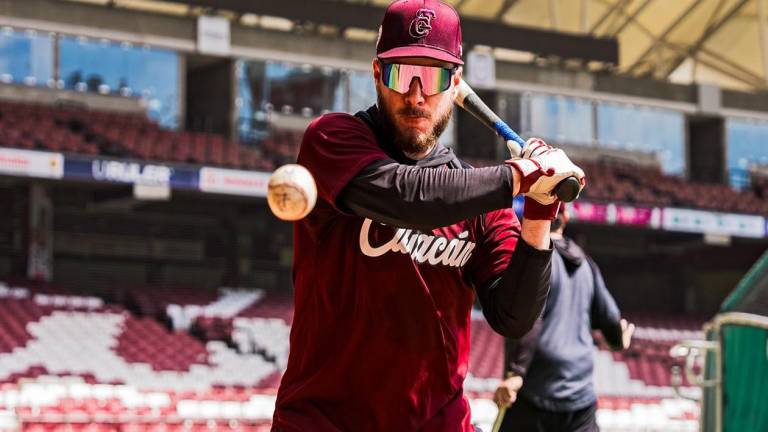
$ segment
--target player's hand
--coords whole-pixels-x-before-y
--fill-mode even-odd
[[[511,159],[522,158],[529,158],[540,154],[545,150],[552,149],[552,147],[545,143],[542,139],[533,137],[528,140],[523,148],[520,147],[517,141],[511,140],[506,140],[506,145],[510,153]]]
[[[519,376],[513,376],[501,382],[497,388],[494,395],[494,402],[500,407],[507,407],[513,404],[516,400],[518,392],[523,384],[523,379]]]
[[[577,178],[581,184],[580,191],[585,185],[585,175],[582,169],[575,165],[568,157],[563,150],[551,147],[541,140],[536,138],[531,138],[523,149],[522,156],[508,160],[507,163],[517,169],[520,175],[519,192],[543,205],[551,205],[556,203],[557,199],[553,189],[563,180],[572,176]]]
[[[635,325],[622,318],[620,321],[622,332],[622,346],[624,350],[628,349],[631,343],[631,339],[635,330]]]
[[[533,137],[528,140],[523,148],[522,148],[520,157],[524,158],[529,159],[535,156],[538,156],[549,150],[551,150],[554,148],[539,138]]]

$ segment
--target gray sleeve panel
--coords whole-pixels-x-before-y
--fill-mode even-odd
[[[397,163],[391,159],[372,163],[348,183],[337,199],[337,205],[344,210],[376,221],[403,228],[427,230],[450,225],[494,210],[511,207],[513,198],[512,175],[510,168],[503,165],[485,168],[468,169],[427,168]]]

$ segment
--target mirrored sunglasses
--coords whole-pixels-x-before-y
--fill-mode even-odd
[[[381,79],[384,85],[393,90],[399,93],[404,94],[408,92],[413,79],[418,78],[421,84],[422,92],[427,96],[431,96],[449,89],[451,84],[451,78],[456,68],[450,68],[392,63],[381,63],[382,69]]]

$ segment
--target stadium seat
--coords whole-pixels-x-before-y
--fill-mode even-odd
[[[114,112],[102,112],[73,108],[59,108],[51,106],[0,101],[0,146],[33,150],[46,150],[59,152],[134,158],[147,160],[227,166],[234,168],[244,167],[249,169],[272,170],[274,163],[257,152],[243,149],[238,143],[229,142],[221,135],[198,132],[178,132],[160,129],[156,122],[143,115]],[[282,163],[295,160],[296,148],[288,148],[278,155]]]

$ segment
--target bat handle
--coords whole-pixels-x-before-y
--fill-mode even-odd
[[[580,183],[576,177],[569,177],[560,182],[555,188],[555,192],[559,200],[563,202],[571,202],[575,200],[578,195],[580,188]],[[499,119],[493,123],[494,130],[506,141],[513,141],[518,144],[518,148],[514,149],[518,155],[522,153],[522,149],[525,145],[525,141],[505,123]]]
[[[572,176],[561,181],[555,188],[555,192],[559,200],[563,202],[571,202],[575,200],[578,195],[581,185],[579,181],[576,177]]]
[[[517,150],[518,155],[521,153],[526,143],[520,136],[505,123],[499,119],[493,123],[493,129],[506,141],[514,141],[520,146]]]
[[[506,406],[502,406],[504,407],[499,407],[499,412],[498,410],[497,416],[494,422],[492,427],[491,432],[499,432],[505,416],[507,408]]]

